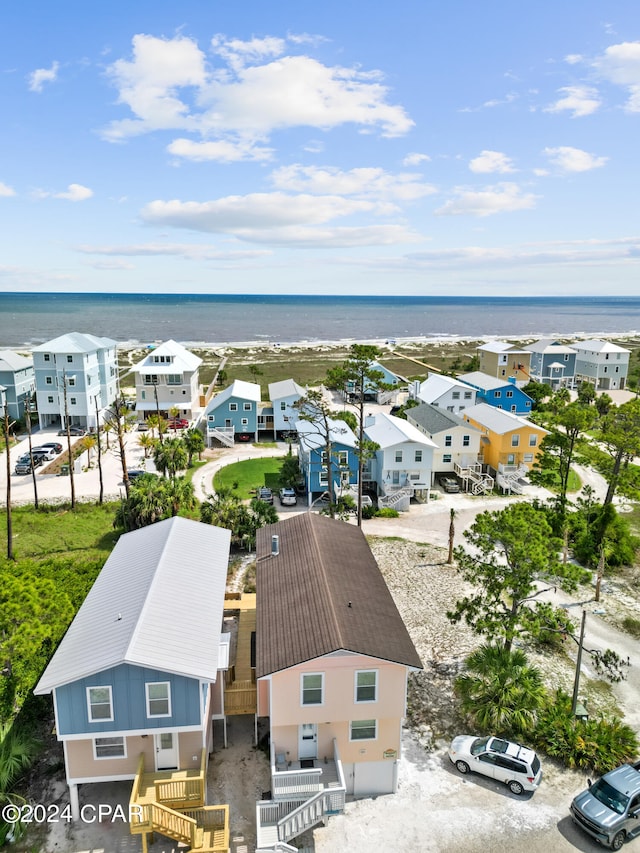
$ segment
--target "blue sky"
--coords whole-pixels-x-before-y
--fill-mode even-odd
[[[637,1],[543,0],[539,2],[410,0],[322,0],[206,0],[111,2],[13,0],[0,9],[0,214],[0,289],[4,291],[514,295],[637,295],[640,264],[640,18]]]

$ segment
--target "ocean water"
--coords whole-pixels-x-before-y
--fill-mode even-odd
[[[180,342],[218,344],[248,342],[283,343],[306,341],[350,341],[396,338],[447,337],[480,338],[489,337],[591,337],[601,334],[640,335],[640,297],[580,298],[474,297],[244,296],[24,293],[0,293],[0,348],[26,348],[73,331],[109,337],[121,342],[153,343],[172,338]]]

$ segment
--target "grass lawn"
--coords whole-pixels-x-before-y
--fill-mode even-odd
[[[267,486],[276,492],[280,487],[279,480],[279,473],[283,462],[286,457],[280,456],[241,461],[224,467],[214,476],[214,488],[218,490],[223,487],[231,488],[239,493],[242,499],[249,499],[255,496],[255,490],[260,487]]]

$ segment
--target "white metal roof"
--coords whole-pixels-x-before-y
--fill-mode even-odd
[[[233,397],[249,400],[258,403],[261,399],[261,390],[260,385],[236,379],[233,383],[211,399],[206,409],[205,415],[216,409],[223,403]]]
[[[461,414],[464,419],[470,418],[493,432],[500,434],[504,434],[525,427],[533,428],[543,433],[549,432],[526,418],[518,416],[485,403],[481,403],[473,407],[464,410]]]
[[[524,351],[516,345],[501,341],[491,341],[477,347],[478,350],[496,353],[514,352],[512,353]]]
[[[75,332],[71,332],[51,340],[33,348],[32,352],[42,352],[68,354],[66,353],[88,353],[100,350],[113,348],[117,346],[117,342],[109,338],[99,337],[89,334]]]
[[[214,682],[217,674],[231,531],[179,517],[174,517],[121,536],[42,676],[34,692],[38,694],[50,693],[52,689],[124,663],[152,668]]]
[[[531,352],[546,354],[550,353],[567,354],[575,353],[575,350],[572,346],[561,344],[552,339],[541,339],[541,340],[525,346],[524,349]]]
[[[319,426],[310,421],[302,420],[296,421],[295,428],[298,434],[301,445],[308,450],[321,449],[325,446],[325,437],[320,431]],[[353,448],[357,445],[357,440],[355,435],[345,421],[328,419],[330,439],[333,444],[340,444]]]
[[[471,385],[484,390],[495,390],[508,386],[515,388],[515,384],[505,379],[501,379],[479,371],[472,372],[460,375],[462,379]]]
[[[426,380],[421,383],[419,394],[420,399],[427,403],[432,403],[454,388],[459,389],[470,390],[475,393],[475,389],[472,388],[459,379],[452,377],[439,375],[431,373]]]
[[[379,413],[375,415],[375,422],[370,426],[366,426],[364,431],[368,438],[376,443],[383,449],[402,443],[411,442],[434,448],[437,446],[433,441],[406,420],[384,413]]]
[[[295,395],[304,396],[306,391],[292,379],[288,379],[277,382],[270,383],[268,387],[269,391],[269,399],[272,401]]]
[[[573,349],[582,352],[594,352],[598,353],[605,352],[618,352],[630,353],[630,350],[619,346],[609,341],[605,341],[598,339],[589,339],[591,340],[578,341],[572,344]]]
[[[0,370],[4,371],[7,370],[13,372],[26,369],[33,366],[33,360],[10,350],[2,350],[0,353]]]
[[[139,362],[132,368],[134,372],[141,373],[147,372],[160,373],[173,373],[187,371],[195,371],[202,363],[202,359],[197,356],[181,345],[173,340],[169,340],[154,348]],[[173,359],[171,363],[157,363],[154,359],[158,356],[169,356]]]

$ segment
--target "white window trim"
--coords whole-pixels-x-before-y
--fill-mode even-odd
[[[92,685],[86,688],[87,709],[88,717],[90,723],[95,723],[114,722],[114,717],[113,698],[111,685]],[[90,690],[103,690],[105,689],[109,691],[109,696],[110,716],[96,719],[92,717],[91,709],[92,707]]]
[[[237,412],[238,410],[238,406],[237,402],[230,402],[229,405],[229,411],[232,412]]]
[[[249,402],[244,402],[243,405],[243,411],[251,411],[252,409],[252,404]]]
[[[354,674],[354,703],[359,705],[362,704],[371,704],[378,701],[378,694],[379,672],[375,669],[366,669],[364,670],[357,670]],[[361,674],[369,674],[372,673],[375,675],[374,693],[374,699],[358,699],[358,676]]]
[[[349,728],[349,742],[361,742],[372,741],[377,740],[377,718],[372,720],[354,720],[350,721]],[[372,737],[363,738],[353,737],[353,727],[354,723],[364,723],[368,723],[373,722],[374,726],[374,736]]]
[[[98,761],[107,760],[121,760],[127,758],[127,742],[124,736],[105,735],[103,738],[95,737],[92,742],[94,760]],[[123,755],[112,755],[108,756],[104,755],[98,755],[97,750],[97,741],[106,739],[121,740],[123,747]]]
[[[301,673],[300,682],[300,703],[301,707],[321,707],[324,705],[325,693],[325,681],[323,672],[307,672]],[[304,703],[304,678],[310,676],[320,676],[321,680],[321,700],[319,703],[313,702]],[[316,688],[308,688],[311,689],[318,689]]]
[[[167,718],[172,716],[171,685],[169,681],[162,681],[160,682],[146,682],[145,685],[146,709],[146,714],[147,718],[152,719]],[[156,714],[152,714],[150,710],[150,705],[149,688],[158,685],[167,685],[167,689],[168,713]],[[161,701],[159,700],[151,700],[154,701]]]

